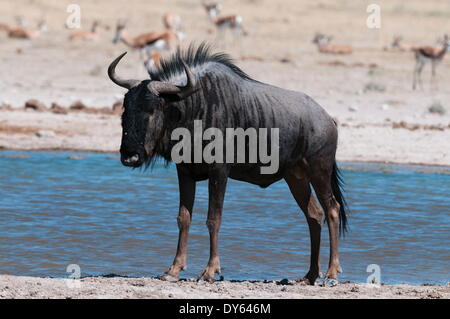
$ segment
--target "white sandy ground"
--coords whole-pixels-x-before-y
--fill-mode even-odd
[[[117,152],[120,146],[121,134],[120,117],[116,115],[79,113],[55,114],[48,112],[22,111],[0,111],[0,148],[24,150],[70,150],[112,152]],[[339,127],[339,142],[337,159],[341,161],[368,161],[417,164],[450,165],[450,127],[440,130],[427,127],[415,129],[408,128],[422,122],[409,121],[406,128],[393,128],[393,122],[387,122],[348,120]],[[434,115],[425,117],[432,127],[445,127],[442,119]],[[36,133],[42,130],[49,130],[55,132],[54,136],[37,137]]]
[[[436,38],[450,32],[450,2],[438,0],[378,0],[382,10],[382,28],[374,30],[366,27],[368,1],[228,0],[224,3],[224,14],[240,13],[250,36],[233,43],[230,36],[220,44],[221,48],[231,54],[242,69],[255,79],[289,89],[303,91],[319,102],[339,123],[340,137],[337,158],[342,161],[375,161],[399,163],[450,165],[450,60],[447,56],[438,69],[438,85],[431,89],[429,84],[430,72],[428,64],[423,73],[424,90],[411,91],[411,82],[414,60],[412,52],[395,53],[382,51],[381,47],[388,44],[394,35],[402,35],[406,44],[421,45],[434,45]],[[117,70],[122,77],[145,78],[145,72],[139,63],[138,54],[121,44],[112,45],[113,28],[118,18],[129,20],[127,28],[132,35],[161,29],[161,15],[169,11],[181,14],[186,35],[185,45],[191,41],[214,40],[215,36],[200,2],[191,0],[141,1],[100,1],[78,0],[82,10],[82,28],[88,29],[93,19],[100,18],[102,24],[99,42],[68,42],[67,37],[71,31],[63,28],[67,15],[67,2],[56,0],[40,1],[0,1],[0,22],[14,24],[14,16],[22,15],[32,27],[42,17],[46,18],[49,28],[48,33],[34,40],[11,40],[0,32],[0,105],[11,105],[16,111],[0,109],[0,149],[39,150],[45,149],[117,152],[120,145],[121,130],[119,115],[76,113],[63,115],[46,112],[22,111],[25,100],[35,98],[49,106],[54,102],[66,107],[76,100],[81,100],[90,107],[109,107],[123,96],[124,90],[114,85],[106,76],[106,68],[113,58],[126,50],[130,51]],[[84,278],[80,289],[68,289],[64,279],[0,276],[0,298],[120,298],[124,297],[169,298],[249,298],[450,298],[449,286],[419,286],[399,285],[370,288],[362,284],[345,284],[332,288],[242,282],[234,283],[225,281],[212,284],[191,282],[170,283],[148,278]],[[354,45],[354,53],[349,56],[320,55],[311,40],[316,31],[334,34],[335,42]],[[430,114],[427,108],[437,101],[448,111],[443,115]],[[369,83],[383,86],[382,92],[363,90]],[[53,130],[53,137],[36,137],[36,131]],[[370,64],[378,66],[371,69]]]
[[[382,28],[376,30],[365,27],[367,16],[365,1],[340,1],[324,0],[316,2],[292,0],[277,1],[265,0],[227,0],[223,14],[238,13],[242,15],[249,36],[235,42],[230,34],[217,46],[233,56],[240,67],[255,79],[288,89],[303,91],[319,102],[340,123],[340,137],[337,160],[450,165],[450,60],[447,56],[438,68],[437,83],[430,88],[430,70],[428,64],[423,73],[424,89],[412,91],[411,84],[414,61],[412,52],[386,52],[381,49],[392,40],[393,35],[402,35],[406,44],[434,45],[437,37],[450,32],[450,3],[434,0],[427,1],[411,0],[407,5],[401,0],[381,0],[377,2],[382,7]],[[34,97],[49,106],[54,102],[66,107],[76,100],[80,100],[90,107],[109,107],[123,96],[124,89],[116,86],[106,77],[106,68],[113,58],[125,50],[130,51],[118,68],[118,73],[124,77],[146,78],[145,72],[139,61],[138,54],[121,43],[113,45],[114,27],[118,18],[128,19],[127,29],[133,34],[162,29],[161,17],[164,12],[175,12],[181,15],[186,35],[185,46],[192,41],[214,41],[216,37],[200,2],[172,0],[148,3],[140,0],[129,0],[125,7],[121,1],[96,2],[80,0],[83,28],[88,28],[94,18],[101,18],[100,40],[96,42],[83,41],[71,42],[66,39],[71,31],[63,28],[67,14],[65,2],[53,0],[42,2],[0,2],[0,22],[14,23],[14,16],[21,15],[32,25],[40,18],[45,17],[49,26],[49,32],[33,40],[10,40],[0,31],[0,103],[22,108],[25,101]],[[58,115],[46,113],[0,111],[0,148],[13,149],[66,149],[117,152],[120,141],[120,119],[116,116],[78,114]],[[336,43],[353,44],[354,54],[347,56],[319,54],[310,40],[317,31],[334,34]],[[438,101],[447,111],[443,116],[428,113],[428,106]],[[53,137],[36,138],[35,133],[42,129],[51,129],[57,134]],[[381,86],[383,91],[365,90],[367,85]],[[406,128],[391,128],[402,122],[406,123]]]
[[[278,282],[251,282],[247,281],[241,282],[219,281],[214,283],[190,281],[169,282],[150,278],[129,278],[115,277],[111,278],[97,277],[90,277],[81,279],[78,288],[72,279],[27,277],[3,275],[0,278],[0,298],[166,298],[263,298],[280,298],[285,299],[322,298],[409,298],[432,299],[450,298],[450,285],[442,286],[417,286],[400,284],[396,285],[383,285],[379,287],[360,283],[343,283],[334,287],[309,286],[291,281],[283,285]]]

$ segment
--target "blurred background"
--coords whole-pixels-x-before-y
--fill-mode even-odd
[[[366,11],[372,1],[359,0],[309,1],[232,0],[210,1],[193,0],[141,1],[77,1],[80,11],[80,28],[71,29],[66,25],[73,13],[69,7],[72,1],[42,0],[0,1],[0,107],[20,109],[32,98],[29,108],[52,107],[54,113],[64,113],[71,105],[75,111],[84,107],[109,109],[120,104],[124,90],[114,85],[106,76],[106,68],[113,58],[125,51],[130,51],[117,70],[122,76],[146,79],[145,65],[152,67],[152,53],[166,58],[172,52],[154,41],[156,36],[168,31],[162,21],[166,14],[177,16],[175,39],[170,45],[186,47],[191,42],[209,41],[217,50],[229,53],[243,70],[258,80],[289,89],[303,91],[318,101],[341,125],[341,140],[352,139],[352,144],[343,142],[338,155],[340,160],[363,160],[418,163],[450,164],[450,154],[443,151],[442,144],[449,140],[450,118],[448,114],[450,67],[447,54],[438,66],[435,81],[431,83],[431,63],[426,63],[422,74],[423,86],[412,91],[413,71],[416,64],[414,49],[425,46],[437,53],[444,46],[444,35],[450,31],[450,2],[443,0],[420,1],[382,0],[375,2],[381,10],[381,28],[368,28],[366,23],[370,13]],[[87,145],[83,136],[102,136],[101,130],[83,126],[83,122],[89,122],[93,117],[85,118],[80,122],[70,116],[62,128],[43,115],[3,112],[0,133],[0,147],[25,149],[48,147],[63,149],[96,149],[114,151],[118,149],[118,141],[102,140],[101,146]],[[127,46],[121,38],[113,44],[119,24],[125,25],[121,29],[132,41],[144,34],[153,34],[153,46],[144,50]],[[57,135],[50,140],[22,138],[20,134],[36,132],[39,128],[52,131]],[[115,136],[119,135],[118,120],[103,128]],[[21,27],[31,34],[29,38],[15,38],[14,30]],[[78,136],[73,138],[58,139],[64,133]],[[22,128],[24,121],[30,126],[40,119],[32,129]],[[215,5],[220,9],[213,12],[205,10]],[[405,145],[405,139],[419,143]],[[89,34],[95,21],[95,34]],[[427,154],[417,153],[416,149],[425,150]]]
[[[291,89],[301,90],[312,95],[328,107],[338,107],[338,100],[345,99],[345,104],[358,103],[361,93],[369,82],[377,82],[385,88],[384,94],[409,105],[430,94],[428,88],[423,92],[411,93],[414,54],[410,52],[384,52],[382,47],[390,45],[395,36],[401,36],[405,45],[435,45],[437,40],[450,30],[450,2],[443,0],[422,1],[418,0],[403,1],[399,0],[375,1],[381,7],[381,29],[369,29],[366,25],[368,14],[365,8],[374,1],[357,0],[311,1],[288,0],[282,1],[258,0],[224,0],[217,2],[222,5],[221,16],[240,15],[248,35],[235,39],[233,32],[225,32],[225,39],[220,39],[218,48],[231,54],[242,68],[256,79]],[[114,94],[121,91],[105,78],[107,64],[116,56],[126,50],[134,52],[128,55],[120,69],[123,75],[146,77],[144,68],[137,74],[140,61],[138,50],[132,50],[122,43],[112,44],[118,19],[127,20],[126,29],[131,36],[164,29],[162,21],[163,15],[170,12],[180,16],[185,37],[180,45],[185,46],[192,41],[200,42],[205,40],[214,43],[217,39],[217,30],[209,18],[201,0],[182,0],[153,1],[149,0],[107,1],[75,1],[81,7],[81,30],[90,30],[93,22],[98,20],[97,39],[72,41],[67,38],[77,29],[67,29],[65,25],[70,14],[66,7],[74,1],[40,0],[0,1],[0,23],[16,25],[19,18],[26,27],[33,30],[42,19],[47,23],[48,31],[31,40],[9,38],[6,32],[0,35],[1,83],[1,102],[19,106],[32,96],[45,103],[58,102],[66,105],[70,99],[84,99],[92,106],[105,106],[114,103]],[[333,42],[353,46],[353,53],[349,55],[318,54],[317,46],[311,42],[317,32],[333,35]],[[446,58],[438,73],[442,84],[433,96],[443,100],[448,94],[449,66]],[[430,70],[424,70],[424,81],[428,85]],[[369,107],[367,103],[375,103],[371,100],[360,107]]]

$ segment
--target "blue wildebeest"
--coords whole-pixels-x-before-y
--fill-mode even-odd
[[[339,173],[335,158],[337,143],[337,125],[324,109],[308,96],[303,93],[286,90],[253,80],[240,69],[224,54],[211,54],[207,46],[203,44],[196,48],[192,46],[187,50],[180,50],[158,68],[150,72],[150,79],[139,81],[119,78],[114,69],[125,53],[116,58],[109,66],[108,75],[113,82],[129,91],[125,94],[122,122],[121,160],[124,165],[134,167],[150,165],[156,157],[171,161],[171,150],[175,143],[171,138],[171,132],[180,126],[192,131],[195,121],[201,120],[204,128],[218,128],[224,131],[228,128],[279,128],[279,168],[274,174],[261,174],[262,163],[205,163],[180,163],[176,165],[179,183],[180,199],[178,220],[179,236],[177,251],[173,263],[161,278],[178,280],[180,272],[186,267],[187,239],[192,215],[197,180],[208,180],[209,204],[206,224],[210,235],[210,259],[199,278],[213,282],[216,273],[221,274],[218,250],[218,237],[227,178],[230,178],[255,184],[264,188],[281,179],[286,181],[294,198],[306,217],[309,226],[311,245],[310,269],[303,279],[313,285],[320,273],[319,253],[323,211],[329,228],[330,246],[330,258],[324,284],[333,285],[337,283],[338,273],[341,269],[338,254],[338,232],[346,230],[345,202],[341,190]],[[315,189],[318,202],[312,194],[311,186]]]

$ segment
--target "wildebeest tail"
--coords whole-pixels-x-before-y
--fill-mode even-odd
[[[343,181],[341,173],[335,161],[333,166],[333,170],[331,180],[333,194],[340,206],[339,219],[339,226],[340,234],[344,236],[347,231],[347,215],[346,217],[347,204],[343,194]]]

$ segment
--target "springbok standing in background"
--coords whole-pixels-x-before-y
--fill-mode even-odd
[[[412,49],[415,54],[415,58],[416,62],[413,74],[413,83],[412,87],[415,91],[417,82],[423,89],[423,86],[421,78],[421,74],[424,66],[427,62],[431,62],[431,75],[430,86],[432,86],[435,78],[437,65],[441,62],[450,46],[449,40],[447,35],[445,35],[443,43],[442,48],[438,48],[431,46],[425,46],[414,48]]]
[[[21,16],[15,16],[14,18],[16,22],[16,27],[14,27],[9,24],[4,23],[0,23],[0,31],[4,31],[9,32],[10,30],[17,29],[27,29],[28,25],[26,22],[26,20]]]
[[[6,31],[7,33],[11,30],[16,29],[27,29],[27,25],[28,26],[25,20],[22,16],[15,16],[14,19],[16,22],[16,26],[12,26],[11,24],[4,23],[0,23],[0,31]]]
[[[168,30],[157,32],[150,32],[141,34],[135,37],[130,36],[125,30],[125,23],[119,21],[116,28],[116,33],[112,43],[116,43],[121,41],[128,46],[134,49],[140,49],[142,54],[145,56],[145,51],[150,52],[154,49],[159,50],[174,50],[180,38],[176,32],[172,30]]]
[[[320,33],[316,33],[314,37],[312,42],[316,44],[317,44],[319,52],[321,53],[336,54],[351,54],[352,52],[352,47],[349,45],[342,45],[332,44],[330,43],[333,38],[333,36],[328,36],[324,34]]]
[[[47,32],[48,29],[45,21],[41,20],[38,24],[38,25],[37,29],[31,29],[20,27],[13,27],[8,29],[8,37],[12,38],[23,39],[30,39],[35,38],[41,35],[42,33]]]
[[[92,40],[90,41],[98,40],[99,36],[98,31],[97,33],[97,28],[99,24],[99,21],[95,20],[92,25],[90,31],[86,30],[80,30],[72,32],[69,36],[69,40],[72,41],[77,39],[84,40]]]
[[[113,43],[122,42],[131,48],[140,50],[140,57],[146,69],[149,70],[149,67],[152,67],[158,64],[161,56],[160,52],[165,51],[174,51],[177,45],[183,38],[182,34],[174,30],[170,29],[158,32],[150,32],[141,34],[135,37],[130,36],[125,30],[125,23],[119,21],[116,28],[116,34],[113,40]]]
[[[220,17],[219,15],[222,9],[221,5],[217,3],[202,3],[202,4],[206,11],[211,21],[219,32],[220,37],[223,38],[224,33],[226,29],[233,30],[235,35],[238,36],[242,35],[246,36],[248,33],[244,29],[242,25],[242,17],[239,15],[229,15]]]

